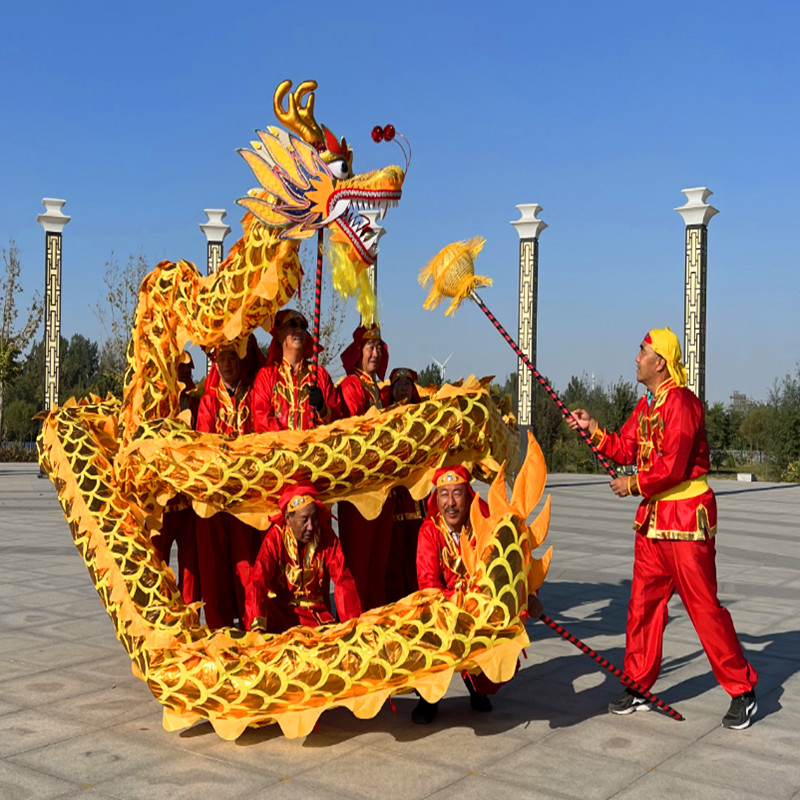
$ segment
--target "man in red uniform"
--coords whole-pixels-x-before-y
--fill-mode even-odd
[[[641,495],[634,525],[636,536],[633,575],[626,631],[625,673],[647,689],[653,686],[660,671],[663,633],[668,617],[667,603],[676,590],[697,632],[717,680],[733,699],[721,724],[734,730],[748,727],[757,708],[754,689],[758,675],[743,655],[729,612],[718,603],[714,540],[717,524],[716,498],[707,483],[709,456],[702,402],[687,388],[679,341],[669,328],[650,330],[642,342],[636,360],[638,381],[648,389],[617,435],[603,430],[585,410],[574,411],[570,427],[586,429],[602,454],[621,464],[637,463],[637,475],[616,477],[610,485],[616,496]],[[626,688],[620,698],[608,706],[611,713],[624,714],[649,707],[645,698]]]
[[[377,519],[367,520],[349,502],[340,502],[338,506],[339,534],[345,557],[354,577],[363,609],[374,608],[386,604],[386,573],[391,542],[392,504],[387,501]],[[361,416],[372,407],[384,410],[377,380],[384,378],[389,358],[388,349],[378,326],[367,328],[360,326],[354,331],[353,342],[340,354],[346,376],[339,385],[345,416]]]
[[[197,520],[198,558],[201,590],[206,622],[210,628],[232,627],[236,618],[243,620],[245,590],[261,541],[260,532],[227,513],[219,512],[210,518]],[[253,335],[248,338],[246,354],[240,360],[237,343],[221,346],[213,354],[213,364],[206,382],[206,390],[200,402],[196,429],[201,432],[237,436],[252,433],[252,418],[249,398],[255,371],[262,359]]]
[[[316,367],[316,377],[311,362],[313,354],[313,340],[308,334],[308,322],[302,313],[291,309],[283,309],[276,315],[266,364],[257,375],[252,394],[253,422],[255,432],[286,430],[305,430],[334,421],[342,416],[340,401],[327,370],[320,366]]]
[[[280,633],[296,625],[316,626],[334,621],[329,596],[330,579],[333,579],[336,608],[341,622],[359,616],[361,608],[353,579],[347,567],[339,543],[331,527],[330,514],[317,499],[317,492],[311,484],[299,483],[284,490],[279,501],[280,512],[266,532],[247,586],[245,620],[248,629],[272,633]]]
[[[392,505],[392,522],[390,546],[386,575],[386,602],[394,602],[418,589],[416,570],[416,552],[418,533],[425,515],[425,502],[421,500],[414,500],[407,489],[401,485],[391,490],[390,501]],[[380,388],[383,402],[386,407],[397,404],[420,403],[420,398],[416,384],[419,375],[413,369],[402,367],[391,370],[388,386]]]
[[[417,577],[420,590],[431,588],[440,589],[448,599],[452,597],[457,581],[465,575],[460,543],[465,536],[474,544],[474,536],[469,519],[469,509],[475,494],[470,484],[470,475],[464,466],[438,469],[433,478],[434,490],[428,499],[428,515],[420,528],[417,546]],[[493,709],[488,694],[496,692],[500,686],[489,681],[483,674],[473,676],[464,672],[462,677],[468,689],[472,708],[480,712],[488,712]],[[418,724],[430,724],[438,712],[438,703],[430,703],[421,697],[412,714],[412,721]],[[480,500],[481,511],[486,517],[490,513],[485,502]]]
[[[188,499],[182,495],[177,495],[171,498],[164,509],[161,530],[153,533],[150,540],[166,565],[169,566],[172,544],[177,544],[179,589],[186,604],[200,600],[200,587],[197,552],[196,529],[196,516]],[[192,372],[194,365],[190,354],[186,352],[181,357],[187,359],[178,363],[177,372],[178,379],[183,385],[180,395],[180,404],[181,412],[189,410],[191,427],[195,427],[199,401],[194,394],[195,386]]]

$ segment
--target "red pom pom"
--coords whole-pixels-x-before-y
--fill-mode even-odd
[[[392,141],[394,138],[396,133],[395,128],[392,124],[389,124],[384,127],[383,131],[383,135],[386,141]]]
[[[384,137],[384,132],[380,125],[376,125],[371,132],[371,136],[374,142],[378,143],[382,141]]]

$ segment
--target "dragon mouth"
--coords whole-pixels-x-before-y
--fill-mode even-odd
[[[382,169],[358,175],[345,181],[338,182],[326,201],[327,217],[323,224],[331,224],[348,240],[359,258],[368,265],[374,264],[377,258],[379,233],[373,226],[375,220],[384,218],[388,209],[397,205],[401,197],[405,173],[400,167],[390,166]]]
[[[401,190],[386,191],[343,189],[334,192],[329,201],[330,212],[326,222],[332,222],[342,231],[363,261],[369,264],[375,263],[378,249],[378,235],[369,218],[362,212],[375,212],[377,219],[383,219],[388,209],[397,206],[401,195]]]

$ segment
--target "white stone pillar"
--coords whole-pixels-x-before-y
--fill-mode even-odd
[[[62,255],[62,231],[71,218],[63,214],[61,210],[65,204],[65,200],[43,197],[42,202],[46,212],[37,216],[37,220],[45,230],[45,330],[44,347],[45,351],[44,386],[44,408],[47,412],[58,403],[61,325],[61,277]]]
[[[380,225],[380,211],[371,209],[365,210],[359,213],[367,219],[371,228],[375,233],[375,243],[377,244],[382,236],[386,233],[386,229]],[[368,276],[371,287],[376,297],[378,293],[378,266],[376,257],[376,262],[368,267]]]
[[[704,202],[713,193],[705,187],[681,189],[686,198],[686,204],[674,209],[682,216],[685,226],[685,292],[683,357],[687,372],[687,385],[704,403],[705,395],[707,264],[708,221],[719,211]]]
[[[536,367],[539,235],[548,226],[544,221],[537,219],[537,215],[543,208],[537,204],[520,204],[516,206],[521,214],[520,219],[510,223],[516,229],[520,239],[519,252],[519,310],[518,343],[520,348]],[[534,404],[534,380],[530,371],[520,358],[518,365],[518,425],[523,426],[534,426],[533,412]]]
[[[231,227],[222,221],[226,215],[226,210],[220,209],[203,209],[209,221],[199,225],[207,239],[207,274],[211,275],[217,271],[223,259],[223,243],[225,238],[231,231]]]

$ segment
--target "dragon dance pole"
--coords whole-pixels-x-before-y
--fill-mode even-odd
[[[560,410],[565,419],[575,419],[560,397],[533,365],[530,360],[508,333],[480,298],[475,291],[471,291],[470,296],[531,372],[533,376],[542,386]],[[595,456],[612,478],[617,478],[616,471],[593,443],[588,433],[583,428],[578,428],[577,432],[592,451]]]
[[[621,679],[624,684],[634,691],[644,696],[650,702],[676,720],[683,721],[684,717],[677,711],[636,682],[598,653],[546,615],[541,613],[539,619],[561,636],[593,659],[610,672]]]
[[[321,348],[319,343],[320,331],[321,299],[322,282],[323,250],[324,233],[322,229],[319,229],[317,239],[317,250],[314,311],[313,328],[313,354],[312,358],[313,368],[312,380],[314,386],[318,385],[317,375],[318,361],[318,355]]]

